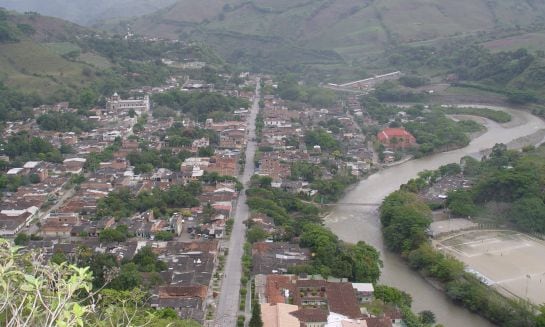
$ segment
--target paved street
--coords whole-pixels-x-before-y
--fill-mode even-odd
[[[225,268],[225,274],[219,299],[219,304],[216,313],[215,326],[236,326],[237,315],[239,310],[239,296],[241,272],[241,260],[243,253],[243,247],[245,240],[245,227],[243,223],[248,217],[249,213],[249,209],[246,203],[246,196],[245,191],[242,191],[237,202],[234,218],[234,224],[229,244],[229,251]],[[259,94],[260,82],[258,78],[256,89],[256,93],[255,97],[248,120],[248,141],[246,151],[245,168],[239,179],[246,187],[255,170],[254,159],[256,150],[255,133],[255,123],[259,107]]]

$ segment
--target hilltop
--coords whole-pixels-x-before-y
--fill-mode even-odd
[[[423,42],[433,42],[443,39],[496,31],[525,30],[523,29],[539,30],[545,13],[545,1],[530,1],[507,0],[497,1],[475,0],[462,0],[454,2],[447,0],[424,1],[378,0],[353,1],[349,0],[202,0],[197,2],[190,0],[178,0],[174,5],[138,19],[127,21],[136,33],[172,38],[206,39],[228,59],[242,63],[252,62],[259,66],[266,62],[287,60],[294,63],[319,64],[332,64],[347,63],[381,53],[390,46]],[[116,22],[108,27],[123,33],[123,25]]]
[[[63,0],[0,0],[0,7],[23,12],[31,11],[41,13],[39,14],[65,19],[77,23],[85,25],[89,25],[99,20],[106,19],[135,16],[147,14],[169,5],[173,4],[176,0],[155,0],[151,1],[143,0],[95,0],[91,1],[85,0],[73,0],[69,1]]]

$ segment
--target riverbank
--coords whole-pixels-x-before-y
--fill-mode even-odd
[[[325,223],[335,234],[346,242],[355,243],[359,241],[364,241],[378,249],[381,253],[381,258],[384,264],[382,273],[381,282],[406,291],[413,296],[413,307],[415,311],[426,310],[432,310],[436,315],[439,322],[446,326],[469,326],[484,327],[492,326],[489,322],[477,315],[457,305],[447,298],[445,294],[434,287],[418,274],[409,268],[401,258],[385,249],[382,237],[381,228],[376,207],[359,206],[338,206],[325,218]],[[506,124],[501,124],[490,122],[487,128],[487,132],[472,140],[468,146],[448,152],[434,154],[428,157],[411,160],[399,165],[382,170],[361,181],[338,202],[345,203],[381,203],[384,198],[423,170],[434,170],[445,164],[458,162],[463,156],[470,155],[478,156],[483,150],[491,148],[495,143],[503,143],[508,144],[516,140],[518,148],[531,144],[545,128],[545,121],[525,111],[514,109],[487,105],[486,107],[499,110],[504,110],[513,116],[513,121]],[[474,104],[466,104],[473,107],[477,106]]]

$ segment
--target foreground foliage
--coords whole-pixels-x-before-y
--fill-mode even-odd
[[[48,263],[38,252],[24,252],[21,247],[11,246],[8,241],[0,239],[0,324],[4,326],[49,326],[64,327],[87,326],[113,327],[130,326],[183,327],[195,327],[199,325],[192,322],[179,320],[175,311],[170,309],[156,310],[146,307],[147,294],[137,289],[126,291],[118,291],[103,289],[93,289],[93,275],[88,267],[82,268],[66,263]]]

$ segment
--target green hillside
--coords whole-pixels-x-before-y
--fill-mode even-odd
[[[174,38],[187,38],[206,39],[228,58],[246,60],[245,53],[261,54],[264,60],[286,53],[295,57],[294,63],[332,64],[344,61],[349,62],[384,51],[388,46],[469,35],[485,32],[526,28],[537,29],[542,25],[545,14],[545,0],[460,0],[455,2],[447,0],[365,0],[356,2],[352,0],[225,0],[179,0],[175,5],[139,19],[129,21],[130,25],[137,33]],[[117,23],[109,27],[123,33],[124,25]],[[326,51],[316,58],[308,49]],[[276,50],[272,53],[265,49],[253,50],[267,45]]]
[[[116,91],[124,92],[137,87],[162,85],[169,76],[183,73],[181,68],[165,66],[160,59],[165,58],[176,61],[196,60],[206,62],[209,75],[217,78],[214,69],[223,69],[224,62],[212,51],[199,42],[182,43],[163,41],[150,41],[139,38],[126,39],[122,36],[115,36],[82,27],[60,19],[43,16],[35,13],[18,14],[0,9],[0,84],[12,90],[27,94],[32,93],[42,97],[46,101],[77,101],[82,90],[91,91],[96,98],[109,95]],[[185,75],[200,74],[200,71],[183,71]]]
[[[0,82],[12,89],[27,93],[33,93],[43,96],[48,96],[58,91],[69,89],[73,90],[85,88],[96,80],[95,74],[100,67],[92,63],[85,62],[85,57],[79,59],[82,52],[75,40],[77,36],[89,31],[76,25],[57,19],[36,15],[20,15],[0,10]]]

